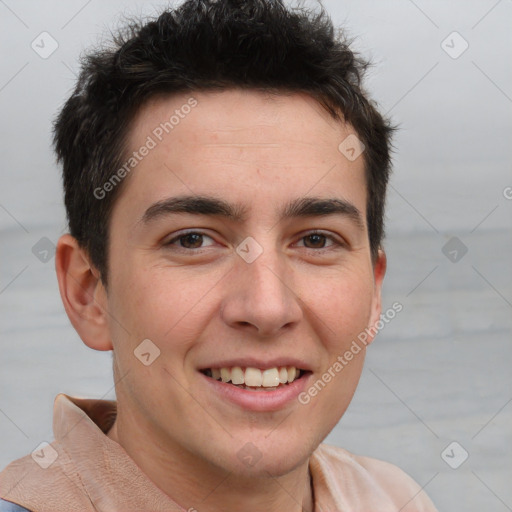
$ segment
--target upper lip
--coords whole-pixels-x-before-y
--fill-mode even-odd
[[[202,366],[198,369],[203,370],[215,368],[249,367],[263,369],[263,370],[278,367],[292,366],[301,370],[312,371],[310,365],[307,363],[291,357],[282,357],[270,359],[260,359],[252,357],[244,357],[242,358],[232,359],[213,362],[206,366]]]

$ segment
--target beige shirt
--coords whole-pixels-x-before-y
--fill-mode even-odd
[[[116,417],[116,401],[81,399],[60,394],[55,398],[53,426],[55,441],[35,452],[11,463],[0,474],[0,497],[36,512],[84,512],[95,511],[108,512],[151,511],[158,512],[185,511],[153,484],[118,443],[106,436]],[[379,460],[353,455],[342,448],[321,444],[312,454],[309,465],[313,484],[314,512],[438,512],[431,501],[416,483],[398,467]]]

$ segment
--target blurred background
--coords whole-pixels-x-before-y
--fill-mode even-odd
[[[422,485],[440,510],[497,511],[512,510],[512,244],[512,1],[370,0],[323,0],[336,25],[342,25],[358,51],[373,61],[365,83],[373,99],[401,127],[395,138],[394,172],[389,191],[386,247],[389,265],[384,291],[384,311],[399,301],[404,308],[380,333],[368,351],[365,370],[350,408],[326,441],[357,453],[390,461],[400,466]],[[135,1],[64,0],[56,1],[0,0],[0,138],[1,144],[0,223],[0,468],[33,450],[42,441],[52,441],[52,403],[57,393],[114,399],[110,353],[95,352],[85,347],[71,326],[61,303],[54,271],[53,246],[66,228],[59,171],[50,147],[52,120],[75,84],[80,52],[106,38],[124,15],[153,15],[168,3]],[[302,5],[315,7],[314,0],[301,0]]]

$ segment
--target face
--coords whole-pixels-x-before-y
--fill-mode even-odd
[[[127,177],[111,215],[109,249],[108,326],[114,350],[114,362],[118,381],[116,389],[120,411],[165,450],[181,452],[213,466],[236,472],[284,474],[304,461],[337,423],[353,396],[362,369],[364,348],[338,371],[332,369],[362,331],[378,319],[380,312],[380,287],[384,271],[384,256],[372,266],[366,221],[366,192],[363,157],[350,161],[337,148],[354,130],[334,120],[312,99],[302,94],[269,96],[260,92],[231,90],[158,98],[145,105],[134,121],[129,139],[130,155],[136,150],[140,158]],[[256,465],[244,464],[247,455],[260,458]],[[222,372],[221,380],[244,381],[244,386],[215,379]],[[324,384],[309,392],[322,375]]]

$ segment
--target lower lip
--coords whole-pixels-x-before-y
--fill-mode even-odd
[[[240,388],[234,385],[213,379],[199,372],[212,391],[219,396],[247,410],[261,412],[268,412],[280,410],[295,400],[298,402],[298,396],[306,387],[307,382],[312,374],[308,373],[296,380],[275,390],[269,391],[253,391]]]

